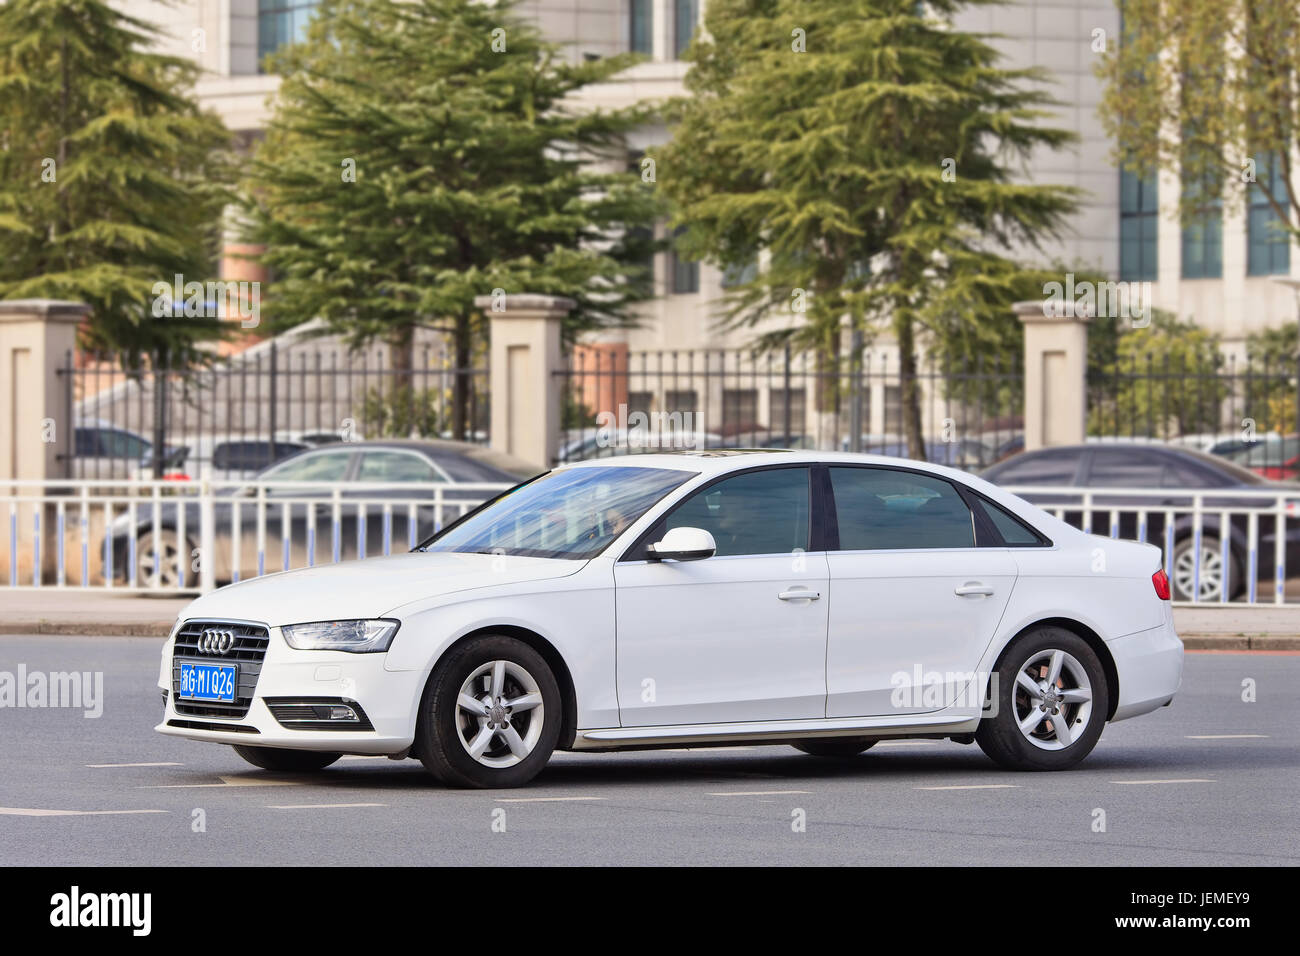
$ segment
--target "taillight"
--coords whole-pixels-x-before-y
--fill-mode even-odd
[[[1152,576],[1152,582],[1158,598],[1163,601],[1167,601],[1171,599],[1171,595],[1169,581],[1165,571],[1161,569],[1155,572]]]

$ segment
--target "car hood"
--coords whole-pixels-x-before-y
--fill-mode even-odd
[[[257,621],[274,626],[302,622],[380,617],[402,605],[418,600],[487,587],[564,577],[579,571],[586,561],[509,556],[505,570],[498,555],[439,552],[412,552],[271,574],[223,587],[193,601],[181,614],[182,619],[206,618]]]

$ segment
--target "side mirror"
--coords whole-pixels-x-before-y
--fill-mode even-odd
[[[669,530],[662,540],[649,546],[648,551],[651,560],[693,561],[712,557],[716,551],[716,543],[711,533],[706,530],[690,527],[680,527]]]

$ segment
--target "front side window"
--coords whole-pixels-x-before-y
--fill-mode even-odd
[[[384,451],[368,451],[363,456],[358,477],[359,482],[394,483],[419,482],[438,482],[444,480],[428,462],[416,455],[402,452]]]
[[[954,486],[940,478],[892,469],[834,467],[829,469],[838,525],[840,551],[971,548],[975,546],[974,525],[971,512]]]
[[[1161,487],[1166,464],[1160,457],[1148,454],[1136,453],[1131,449],[1116,450],[1108,449],[1094,452],[1087,482],[1091,486],[1139,489]]]
[[[338,481],[342,480],[346,472],[351,452],[329,452],[311,455],[305,455],[286,462],[262,474],[262,480],[279,482]]]
[[[809,470],[806,466],[749,472],[722,480],[701,490],[685,501],[655,527],[646,538],[646,543],[657,542],[672,528],[691,527],[706,530],[714,537],[717,557],[745,555],[787,554],[809,548],[810,509]]]
[[[596,556],[663,497],[695,474],[689,471],[619,466],[604,468],[574,468],[550,473],[514,489],[440,533],[422,546],[424,550],[464,553],[485,553],[584,560]]]

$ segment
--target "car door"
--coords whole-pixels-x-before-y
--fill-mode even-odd
[[[1017,564],[1007,548],[976,547],[976,517],[953,483],[934,475],[904,469],[861,466],[832,466],[827,471],[835,537],[827,543],[831,597],[827,654],[827,717],[898,715],[934,711],[953,704],[965,691],[972,672],[994,634],[1016,580]]]
[[[698,490],[657,523],[615,567],[617,689],[623,726],[648,726],[824,717],[825,708],[825,659],[828,598],[826,557],[819,544],[820,529],[813,521],[812,469],[804,466],[759,469],[729,475]],[[713,557],[692,561],[651,561],[645,547],[676,527],[699,527],[712,533],[718,550]]]

